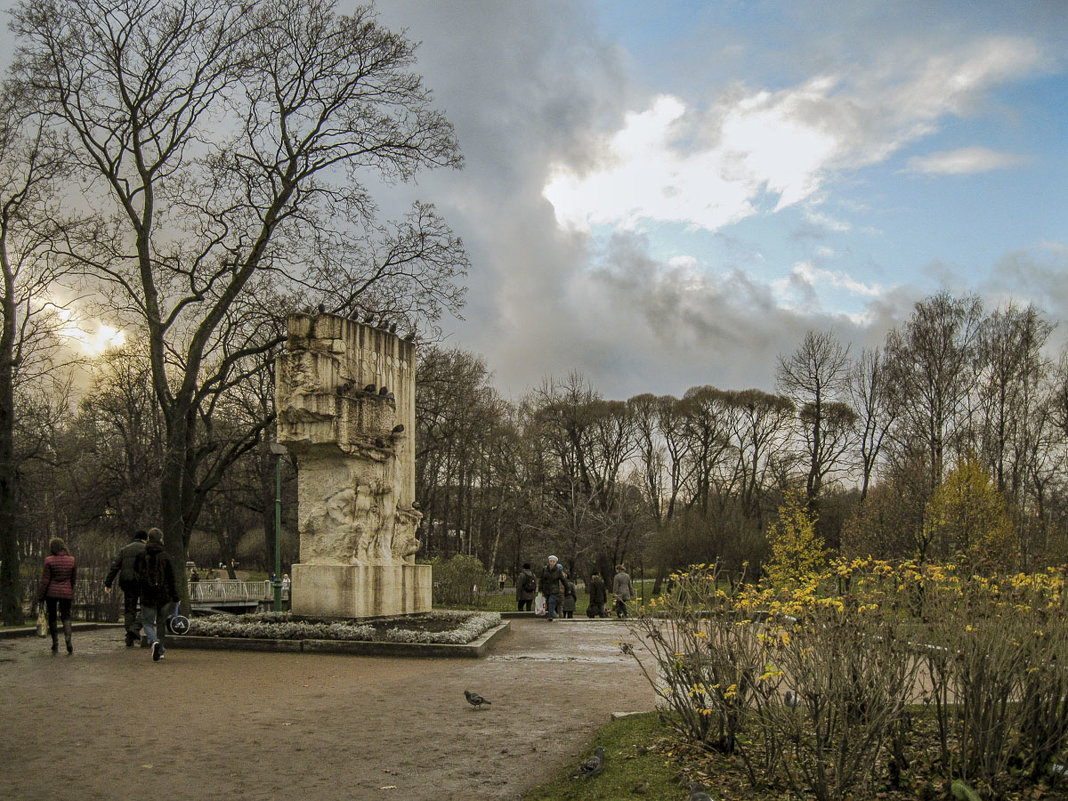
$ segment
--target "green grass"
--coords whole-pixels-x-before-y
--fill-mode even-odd
[[[523,801],[624,801],[631,799],[649,801],[678,801],[688,798],[690,792],[678,784],[679,765],[670,755],[670,749],[665,740],[654,747],[667,734],[656,712],[624,717],[611,722],[598,732],[595,739],[582,755],[583,759],[589,756],[595,746],[600,745],[605,749],[605,768],[602,774],[591,779],[571,778],[570,772],[523,795]]]

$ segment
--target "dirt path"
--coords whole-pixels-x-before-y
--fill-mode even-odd
[[[394,798],[401,801],[514,799],[575,762],[595,730],[608,721],[612,712],[652,710],[656,698],[635,665],[614,644],[629,633],[616,621],[547,622],[523,618],[511,621],[511,630],[485,659],[403,659],[303,654],[268,654],[170,649],[164,661],[152,663],[146,649],[124,649],[119,628],[75,633],[75,655],[51,657],[45,640],[31,637],[0,640],[0,799],[31,801],[114,799],[294,799],[309,801]],[[465,704],[463,689],[475,689],[494,703],[478,711]]]

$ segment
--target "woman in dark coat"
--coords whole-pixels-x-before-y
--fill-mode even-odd
[[[604,607],[607,601],[607,592],[605,584],[598,571],[594,570],[592,573],[589,583],[589,605],[586,613],[589,618],[602,617],[606,616]]]
[[[532,603],[536,595],[537,591],[538,578],[533,571],[529,562],[523,564],[523,569],[518,575],[516,581],[516,589],[517,611],[532,611]]]
[[[51,650],[54,656],[58,651],[57,630],[57,611],[63,625],[67,654],[73,654],[71,611],[77,574],[75,558],[68,553],[65,543],[59,538],[52,538],[49,543],[50,554],[45,560],[38,593],[38,600],[46,603],[49,634],[51,638]]]

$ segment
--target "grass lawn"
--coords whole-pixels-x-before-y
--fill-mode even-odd
[[[703,749],[680,738],[661,721],[657,712],[616,719],[600,730],[582,755],[585,760],[598,744],[605,749],[605,769],[599,776],[588,780],[569,776],[581,760],[564,775],[551,780],[522,797],[525,801],[687,801],[690,781],[701,782],[716,801],[781,801],[790,797],[802,801],[815,801],[812,794],[795,795],[781,782],[757,790],[751,786],[739,758]],[[904,772],[900,786],[890,787],[885,767],[886,755],[881,756],[872,787],[857,787],[850,797],[858,801],[940,801],[954,798],[949,789],[949,784],[937,769],[936,724],[930,711],[916,707],[916,723],[906,749],[912,766]],[[1052,787],[1047,776],[1037,783],[1016,782],[1005,790],[1004,801],[1068,801],[1068,787],[1061,781]]]
[[[594,741],[584,753],[583,758],[587,758],[595,746],[600,745],[605,749],[605,771],[592,779],[572,778],[569,774],[555,779],[526,794],[522,801],[623,801],[627,799],[643,799],[647,801],[676,801],[687,799],[689,795],[688,786],[679,785],[679,767],[671,755],[670,742],[656,712],[629,716],[613,721],[598,732]]]

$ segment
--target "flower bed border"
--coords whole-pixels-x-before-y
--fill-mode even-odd
[[[378,641],[306,639],[265,639],[188,635],[167,637],[167,647],[189,648],[213,650],[236,650],[266,652],[311,653],[328,653],[363,656],[458,658],[479,658],[485,655],[500,636],[509,630],[510,622],[502,620],[501,624],[488,630],[471,642],[464,644],[426,643],[410,643]]]

